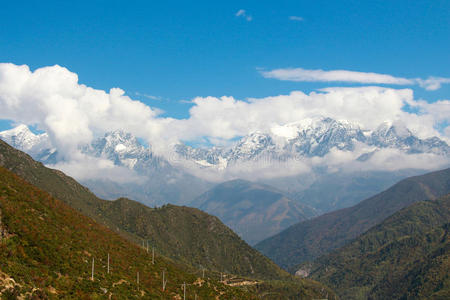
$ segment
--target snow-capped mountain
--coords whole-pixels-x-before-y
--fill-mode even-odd
[[[287,138],[286,143],[285,150],[292,154],[310,157],[317,156],[321,157],[329,153],[332,148],[337,148],[338,150],[353,151],[356,142],[366,142],[366,137],[363,132],[357,125],[348,122],[338,121],[328,118],[319,118],[317,119],[308,119],[301,122],[294,123],[284,126],[283,131],[289,131],[294,133],[292,138]]]
[[[322,157],[328,154],[333,149],[352,152],[358,144],[366,147],[367,151],[359,156],[360,160],[368,159],[372,154],[381,149],[388,148],[399,150],[405,154],[424,153],[431,153],[447,157],[450,153],[450,148],[446,142],[436,137],[421,139],[415,136],[410,130],[398,124],[386,123],[381,124],[375,131],[362,130],[357,124],[345,121],[339,121],[328,118],[317,118],[315,119],[306,119],[298,122],[272,128],[269,133],[256,132],[245,136],[229,149],[221,149],[215,148],[199,150],[185,145],[177,145],[175,151],[186,160],[197,162],[200,167],[214,167],[219,169],[252,160],[254,161],[263,158],[269,158],[274,160],[283,161],[294,158],[309,157]]]
[[[364,161],[381,149],[389,148],[399,150],[406,154],[429,153],[448,157],[450,153],[450,148],[446,142],[436,137],[421,139],[416,136],[408,129],[400,124],[385,122],[372,131],[364,130],[354,123],[323,118],[307,119],[286,125],[272,127],[269,132],[257,131],[243,137],[233,146],[228,148],[215,147],[207,148],[196,148],[182,144],[177,144],[173,149],[180,159],[193,163],[198,167],[224,170],[231,166],[250,161],[256,161],[260,159],[267,159],[283,161],[295,158],[323,157],[335,149],[349,152],[354,151],[357,145],[363,145],[366,152],[361,153],[358,159]],[[115,165],[123,166],[143,174],[151,174],[156,170],[163,173],[170,170],[171,173],[181,172],[177,165],[172,165],[166,158],[156,155],[152,152],[151,145],[145,146],[132,134],[118,130],[106,134],[81,148],[83,153],[96,157],[101,157],[113,161]],[[17,148],[26,152],[44,163],[53,163],[56,158],[56,151],[46,133],[34,134],[24,124],[17,127],[0,133],[0,138]]]
[[[385,122],[378,127],[370,136],[367,141],[369,145],[373,145],[380,148],[396,148],[410,154],[415,153],[432,153],[440,155],[450,155],[450,150],[448,144],[437,137],[433,137],[425,139],[421,139],[413,135],[412,131],[401,125],[393,124],[389,122]]]
[[[12,146],[31,155],[35,159],[47,163],[51,163],[56,161],[56,150],[51,144],[49,137],[47,133],[35,134],[25,125],[22,124],[12,129],[0,132],[0,138]]]
[[[149,170],[157,168],[161,169],[169,167],[168,162],[163,157],[155,155],[152,151],[151,146],[146,147],[141,144],[136,137],[121,130],[117,130],[115,131],[106,133],[104,136],[95,140],[89,145],[82,148],[82,151],[87,154],[96,157],[100,157],[108,159],[114,162],[115,165],[124,166],[130,169],[138,171],[140,173],[148,173]]]

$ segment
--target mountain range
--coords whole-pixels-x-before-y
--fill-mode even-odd
[[[410,130],[400,125],[387,122],[380,124],[376,130],[363,130],[357,124],[346,121],[339,121],[329,118],[317,118],[315,119],[307,119],[282,126],[273,127],[270,132],[254,132],[242,138],[232,148],[221,148],[215,147],[208,149],[199,149],[181,144],[177,145],[176,150],[184,158],[195,162],[202,167],[214,167],[218,169],[223,169],[247,161],[265,159],[282,162],[291,159],[300,159],[304,157],[323,157],[335,149],[343,151],[353,151],[358,147],[365,146],[365,151],[361,152],[356,159],[360,161],[368,160],[377,151],[384,148],[393,148],[409,154],[418,153],[432,153],[445,156],[450,153],[450,148],[446,142],[436,137],[421,139],[413,134]]]
[[[396,149],[408,154],[421,153],[430,153],[443,156],[450,155],[450,148],[446,142],[436,137],[422,139],[416,136],[408,129],[400,124],[383,123],[375,130],[363,130],[357,124],[346,121],[320,117],[313,119],[306,119],[298,122],[271,128],[269,132],[253,132],[243,137],[232,146],[228,147],[195,148],[184,144],[177,144],[171,149],[182,158],[195,163],[201,168],[207,168],[211,167],[222,170],[247,161],[257,161],[263,159],[270,159],[274,162],[305,157],[322,157],[330,153],[334,149],[345,151],[353,151],[357,148],[364,148],[355,159],[362,161],[368,160],[375,153],[381,149],[387,148]],[[121,165],[145,174],[156,168],[161,169],[168,168],[171,164],[167,159],[153,153],[151,145],[144,146],[138,139],[129,133],[120,130],[116,130],[96,139],[89,145],[80,146],[84,153],[97,157],[103,157],[111,160],[117,165]],[[44,163],[48,163],[55,159],[55,155],[45,156],[44,152],[54,154],[56,150],[53,146],[47,133],[35,134],[25,125],[20,125],[15,128],[0,132],[0,138],[7,142],[16,148],[26,152]]]

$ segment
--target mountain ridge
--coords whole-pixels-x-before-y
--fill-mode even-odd
[[[408,178],[401,181],[385,191],[367,199],[354,206],[338,210],[294,225],[276,235],[256,244],[255,248],[274,260],[280,266],[290,269],[303,262],[312,260],[342,246],[346,243],[399,210],[415,202],[438,197],[450,192],[450,168],[442,170]]]
[[[271,186],[240,179],[235,179],[217,185],[194,200],[189,204],[218,217],[251,245],[278,232],[299,221],[307,219],[318,214],[313,208],[288,198],[284,193]]]
[[[317,259],[308,266],[308,277],[321,281],[336,289],[342,298],[346,299],[389,298],[401,299],[406,298],[427,298],[434,294],[444,298],[450,294],[450,284],[448,277],[450,246],[449,234],[450,226],[450,194],[438,199],[416,202],[392,215],[381,223],[373,227],[343,247]]]

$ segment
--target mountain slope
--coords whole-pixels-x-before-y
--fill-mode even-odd
[[[450,278],[448,272],[450,268],[450,242],[449,238],[450,222],[450,194],[434,201],[418,202],[398,212],[360,236],[349,244],[335,251],[316,260],[310,267],[310,277],[325,283],[336,289],[343,299],[369,299],[428,298],[450,296]]]
[[[149,263],[150,257],[145,251],[87,217],[82,215],[62,202],[41,191],[0,166],[0,239],[0,293],[2,297],[14,299],[21,296],[37,299],[45,299],[77,298],[81,299],[110,297],[124,299],[180,297],[183,292],[181,286],[184,282],[189,283],[188,294],[193,298],[196,294],[201,300],[219,296],[223,299],[251,299],[255,297],[240,290],[223,285],[216,280],[206,279],[207,284],[196,284],[200,279],[185,266],[180,265],[158,255],[154,264]],[[164,292],[162,288],[162,272],[168,281]],[[94,260],[94,279],[91,280],[93,262]],[[110,272],[106,269],[110,255]]]
[[[190,264],[199,269],[204,268],[249,277],[264,279],[274,279],[287,278],[288,274],[264,256],[252,248],[238,237],[232,230],[227,227],[216,217],[207,214],[195,208],[166,205],[160,208],[149,208],[128,199],[122,198],[107,204],[102,211],[102,215],[114,224],[123,224],[124,229],[144,239],[144,247],[149,242],[150,248],[154,246],[158,251],[176,260]]]
[[[253,244],[277,233],[295,223],[307,219],[315,214],[315,210],[292,200],[276,189],[267,185],[255,183],[243,180],[233,180],[218,185],[202,195],[192,202],[191,205],[216,216],[237,233],[245,240],[249,243]]]
[[[435,199],[450,192],[450,169],[443,170],[405,179],[383,192],[363,201],[355,206],[326,214],[294,225],[280,233],[259,243],[255,247],[264,254],[273,259],[276,263],[285,268],[291,268],[305,261],[310,261],[339,247],[369,229],[397,211],[415,202],[430,199]]]
[[[11,147],[4,142],[0,140],[0,165],[10,170],[25,179],[32,184],[48,192],[53,196],[63,201],[86,215],[116,231],[133,241],[141,243],[142,239],[153,239],[152,243],[160,253],[172,258],[181,260],[197,267],[201,264],[204,268],[220,271],[227,270],[241,276],[246,275],[262,278],[279,278],[287,275],[268,259],[250,247],[217,219],[195,209],[190,209],[171,205],[163,208],[153,209],[134,201],[122,199],[114,201],[107,201],[98,198],[87,189],[61,172],[44,167],[41,163],[35,161],[28,155]],[[224,252],[228,249],[240,249],[237,253]],[[202,251],[210,255],[201,255]],[[163,219],[170,215],[170,219]],[[233,262],[240,262],[239,266]]]

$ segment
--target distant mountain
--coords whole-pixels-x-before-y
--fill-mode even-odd
[[[150,241],[152,246],[156,247],[158,252],[167,256],[192,265],[218,271],[228,271],[237,275],[271,279],[285,277],[286,273],[278,268],[275,264],[242,241],[239,237],[216,218],[195,209],[171,205],[160,208],[150,208],[135,201],[124,199],[109,201],[97,198],[94,194],[71,178],[59,171],[46,168],[40,163],[35,161],[28,155],[11,147],[4,142],[0,140],[0,165],[20,176],[36,186],[48,192],[53,196],[63,201],[86,215],[107,226],[139,244],[145,239]]]
[[[176,144],[173,150],[178,154],[179,158],[196,164],[201,168],[211,168],[222,170],[244,162],[265,159],[267,163],[301,158],[322,157],[334,149],[352,152],[358,147],[364,149],[356,159],[362,161],[369,159],[372,155],[381,149],[392,148],[408,154],[430,153],[447,157],[450,153],[450,147],[446,142],[436,137],[422,139],[416,136],[407,128],[400,124],[386,122],[381,124],[374,130],[363,130],[358,124],[342,120],[335,120],[324,116],[311,119],[306,119],[281,126],[274,126],[267,132],[256,131],[244,136],[230,147],[193,148],[184,144]],[[84,152],[97,157],[104,157],[112,160],[115,164],[125,166],[138,171],[145,172],[157,168],[161,170],[170,169],[170,163],[165,159],[152,153],[152,145],[143,146],[135,136],[120,130],[107,133],[90,144],[83,146]],[[52,147],[47,134],[34,135],[24,124],[13,129],[0,132],[0,137],[11,145],[32,155],[35,159],[42,155],[40,151],[50,151]]]
[[[218,185],[202,195],[192,202],[191,205],[218,217],[228,226],[241,236],[245,240],[249,243],[253,244],[277,233],[291,225],[314,216],[317,212],[312,208],[290,199],[281,192],[272,187],[243,180],[233,180]]]
[[[356,159],[363,161],[369,159],[376,151],[386,148],[396,149],[408,154],[419,153],[433,153],[439,155],[446,156],[450,154],[450,148],[447,143],[436,137],[421,139],[417,137],[408,129],[400,125],[387,122],[380,125],[376,130],[370,131],[361,129],[358,124],[345,121],[339,121],[329,118],[320,117],[313,119],[307,119],[297,122],[272,128],[270,132],[254,132],[244,137],[229,149],[221,148],[197,149],[181,144],[177,145],[175,149],[180,156],[187,160],[197,162],[200,167],[216,168],[220,170],[248,161],[257,161],[261,159],[274,163],[304,157],[323,157],[333,149],[345,151],[354,151],[358,144],[365,146],[366,152],[361,153]]]
[[[302,203],[306,203],[323,213],[325,213],[352,206],[378,193],[387,189],[394,184],[405,178],[418,175],[423,174],[423,171],[414,169],[408,169],[396,171],[369,171],[339,172],[318,176],[311,185],[306,188],[302,189],[297,184],[297,191],[295,185],[288,186],[288,190],[293,190],[288,195],[293,199]],[[277,184],[277,181],[272,182],[268,181],[269,184]]]
[[[4,140],[9,144],[18,149],[27,153],[36,159],[45,163],[52,163],[56,162],[57,158],[56,159],[57,152],[55,148],[51,145],[51,142],[47,133],[35,134],[25,125],[22,124],[12,129],[0,132],[0,139]]]
[[[361,202],[354,206],[329,213],[294,225],[276,235],[259,243],[254,247],[283,267],[291,269],[301,263],[307,261],[311,261],[318,257],[344,245],[370,228],[378,224],[397,211],[415,202],[430,199],[435,199],[450,192],[450,169],[443,170],[405,179],[383,192]]]
[[[303,274],[309,273],[309,277],[324,283],[336,290],[342,299],[450,299],[450,283],[449,279],[450,261],[450,194],[437,200],[414,203],[391,216],[381,223],[366,232],[345,246],[329,254],[319,258],[311,265],[304,266]]]
[[[196,274],[191,268],[172,261],[158,254],[152,265],[151,256],[145,250],[130,242],[73,209],[0,166],[0,298],[5,299],[74,299],[98,299],[179,298],[183,295],[182,284],[187,283],[187,294],[192,299],[196,295],[201,299],[209,299],[220,296],[230,299],[255,299],[254,294],[218,282],[216,274],[208,273],[204,280],[200,271]],[[162,285],[163,277],[168,280],[164,291]],[[91,280],[93,265],[94,271],[93,280]],[[108,274],[108,255],[110,272]]]

